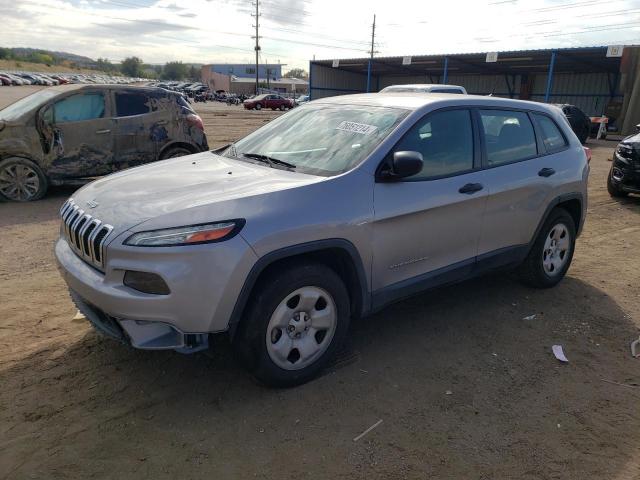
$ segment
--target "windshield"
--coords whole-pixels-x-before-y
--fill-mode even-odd
[[[23,98],[5,108],[0,111],[0,119],[8,121],[15,120],[27,112],[39,106],[60,93],[52,90],[45,89]]]
[[[326,176],[338,174],[351,169],[365,159],[407,114],[407,110],[381,107],[340,105],[306,104],[282,116],[229,147],[222,155],[243,159],[246,154],[266,156],[292,164],[300,172]]]

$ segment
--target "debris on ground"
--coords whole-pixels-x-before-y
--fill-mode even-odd
[[[356,442],[362,438],[367,434],[384,422],[381,418],[380,420],[367,429],[359,435],[354,438],[353,441]]]
[[[555,356],[559,361],[563,362],[568,363],[568,359],[566,357],[563,351],[563,347],[560,345],[552,345],[552,350]]]
[[[532,315],[526,316],[522,319],[526,321],[534,320],[536,318],[536,314],[532,314]]]

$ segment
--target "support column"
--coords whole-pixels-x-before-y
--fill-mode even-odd
[[[370,92],[371,78],[371,72],[372,64],[371,60],[368,61],[367,72],[367,83],[366,92],[368,93]]]
[[[444,57],[444,65],[443,80],[442,84],[447,84],[448,78],[448,57]]]
[[[547,81],[547,85],[545,95],[544,101],[548,104],[551,93],[553,85],[553,78],[554,68],[556,56],[556,52],[554,50],[551,55],[551,56]]]

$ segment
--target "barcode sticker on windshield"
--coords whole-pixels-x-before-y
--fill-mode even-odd
[[[372,125],[358,123],[346,121],[342,121],[336,128],[336,129],[349,132],[357,133],[365,135],[369,135],[373,133],[377,130],[377,127]]]

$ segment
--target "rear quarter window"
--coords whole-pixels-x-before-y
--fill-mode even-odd
[[[541,133],[542,140],[547,152],[555,152],[564,149],[568,143],[560,128],[551,118],[545,115],[535,114],[533,115]]]

